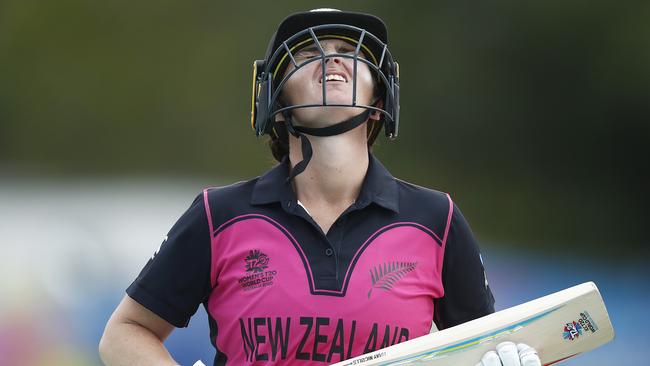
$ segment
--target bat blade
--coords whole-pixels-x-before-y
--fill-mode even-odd
[[[463,324],[369,353],[334,364],[333,366],[411,365],[454,366],[474,365],[478,363],[485,352],[495,349],[496,345],[504,341],[511,341],[517,343],[526,343],[537,350],[543,365],[553,365],[607,343],[614,338],[614,331],[604,303],[596,285],[591,281],[474,320]]]

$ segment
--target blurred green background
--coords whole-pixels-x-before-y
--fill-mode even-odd
[[[543,246],[562,241],[564,250],[577,249],[595,254],[634,256],[647,249],[648,157],[650,122],[650,3],[563,1],[526,2],[502,1],[486,4],[465,1],[437,2],[330,1],[327,6],[371,12],[383,18],[389,26],[392,51],[401,66],[402,107],[401,134],[395,144],[382,140],[374,150],[397,177],[452,193],[482,238],[517,245]],[[272,162],[265,140],[256,140],[249,126],[251,62],[263,56],[270,35],[281,19],[290,12],[322,6],[322,2],[114,1],[109,2],[5,0],[0,3],[0,158],[3,174],[72,175],[168,175],[241,180],[262,173]]]
[[[565,1],[476,3],[467,1],[427,2],[329,1],[326,6],[372,12],[388,23],[392,51],[401,65],[402,115],[401,136],[393,144],[381,139],[375,151],[397,177],[451,193],[483,239],[550,250],[557,242],[586,254],[633,256],[647,252],[648,150],[650,124],[650,3]],[[273,163],[264,140],[256,140],[249,126],[251,63],[263,56],[269,37],[281,19],[290,12],[323,6],[323,2],[112,1],[108,2],[3,0],[0,4],[0,156],[2,174],[59,176],[170,175],[229,181],[259,175]]]
[[[487,3],[464,1],[275,1],[271,2],[165,1],[0,0],[0,249],[0,363],[82,365],[97,364],[96,345],[105,322],[127,287],[166,232],[202,187],[223,184],[260,175],[274,164],[265,139],[256,139],[249,125],[252,61],[263,57],[269,38],[281,20],[290,13],[324,6],[375,13],[388,23],[391,49],[401,67],[401,126],[398,140],[378,139],[374,151],[396,177],[450,193],[465,214],[481,244],[499,309],[590,279],[599,279],[602,288],[629,338],[613,352],[594,353],[590,365],[607,364],[626,353],[628,360],[648,360],[641,335],[649,325],[644,314],[650,292],[645,266],[650,250],[648,235],[650,194],[650,1],[502,1]],[[190,360],[202,352],[211,357],[205,326],[175,346]],[[55,345],[37,354],[44,360],[25,361],[22,357],[45,344]]]

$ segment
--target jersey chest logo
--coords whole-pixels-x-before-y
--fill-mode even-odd
[[[266,254],[263,253],[259,250],[251,250],[248,255],[244,258],[246,265],[245,264],[246,272],[259,273],[264,272],[265,269],[268,268],[269,258]]]
[[[243,259],[244,263],[245,275],[239,278],[238,282],[243,290],[247,291],[259,288],[273,285],[274,278],[277,274],[277,270],[267,270],[269,267],[270,260],[269,256],[259,250],[255,249],[256,250],[250,250],[247,256]]]
[[[389,291],[406,275],[417,267],[417,262],[398,262],[394,261],[392,262],[386,262],[380,265],[374,267],[370,270],[371,282],[371,288],[367,295],[369,299],[371,296],[374,289],[381,289],[385,291]]]

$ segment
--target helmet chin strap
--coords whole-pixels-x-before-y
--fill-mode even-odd
[[[294,136],[300,138],[302,150],[303,160],[296,164],[287,180],[289,181],[299,174],[303,172],[311,159],[313,152],[310,142],[305,135],[318,136],[332,136],[344,133],[357,127],[364,123],[369,117],[371,111],[368,109],[357,115],[351,118],[327,127],[315,128],[299,126],[294,126],[291,114],[288,110],[283,113],[285,119],[287,130]]]

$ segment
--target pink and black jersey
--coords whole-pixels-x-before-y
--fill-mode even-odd
[[[213,365],[325,365],[427,334],[434,321],[440,330],[494,312],[494,300],[486,280],[477,244],[465,219],[447,194],[414,185],[395,179],[372,154],[359,198],[340,216],[327,233],[323,232],[297,200],[288,181],[289,163],[287,159],[261,177],[224,187],[206,189],[172,228],[160,250],[147,264],[126,292],[135,300],[177,327],[185,327],[201,303],[209,315],[212,345],[218,350]]]

